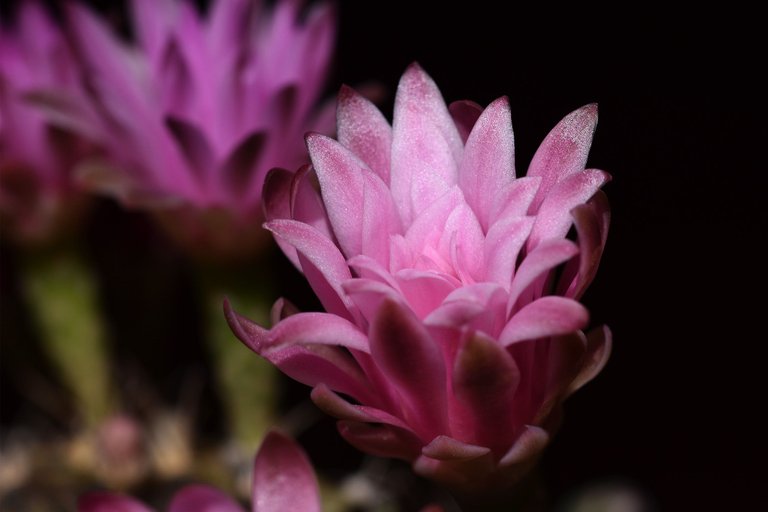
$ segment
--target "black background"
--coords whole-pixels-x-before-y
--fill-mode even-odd
[[[518,175],[523,174],[539,142],[563,115],[586,103],[599,102],[600,118],[588,165],[609,171],[614,179],[605,189],[612,205],[613,221],[603,265],[585,300],[595,324],[607,323],[614,331],[614,352],[605,372],[568,402],[564,426],[544,457],[544,475],[549,489],[561,497],[592,481],[620,480],[641,488],[663,510],[751,510],[763,501],[765,423],[757,418],[765,411],[765,329],[765,300],[766,177],[765,85],[757,77],[766,64],[755,13],[698,8],[677,13],[649,4],[623,4],[606,10],[513,4],[502,9],[501,2],[434,3],[398,1],[339,1],[340,28],[336,64],[329,83],[329,94],[343,82],[353,86],[373,81],[387,87],[391,94],[381,107],[389,117],[397,80],[409,63],[417,60],[437,82],[447,100],[471,99],[485,105],[500,95],[509,95],[513,117]]]

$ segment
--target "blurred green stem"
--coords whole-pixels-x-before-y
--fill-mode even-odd
[[[262,325],[270,325],[269,313],[273,299],[271,281],[252,269],[263,267],[262,264],[247,268],[235,266],[225,267],[202,267],[202,272],[207,313],[208,336],[216,363],[218,382],[230,422],[230,429],[236,440],[247,450],[251,456],[274,421],[277,401],[276,371],[270,363],[253,353],[234,336],[225,319],[222,306],[225,296],[238,312]]]
[[[108,378],[106,350],[104,344],[104,328],[98,305],[97,292],[94,275],[72,247],[61,247],[24,258],[22,266],[24,274],[23,279],[35,317],[40,327],[44,344],[76,396],[81,420],[86,427],[94,427],[108,412],[111,386]]]

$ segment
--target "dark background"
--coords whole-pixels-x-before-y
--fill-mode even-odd
[[[605,189],[613,207],[613,222],[601,270],[585,299],[595,324],[607,323],[614,331],[614,353],[604,373],[567,403],[565,424],[544,458],[543,476],[554,496],[565,496],[587,484],[602,481],[622,481],[643,490],[661,510],[750,510],[763,501],[766,424],[757,417],[764,412],[765,330],[757,327],[765,312],[765,252],[759,247],[766,237],[766,163],[765,84],[757,77],[765,67],[765,50],[760,48],[756,13],[699,9],[676,13],[644,3],[597,11],[516,4],[501,10],[502,2],[433,3],[397,1],[349,1],[339,1],[340,27],[336,65],[329,84],[329,94],[343,82],[354,86],[373,81],[390,88],[382,109],[391,119],[392,95],[399,77],[410,62],[417,60],[438,83],[447,101],[471,99],[485,105],[500,95],[509,95],[514,123],[518,174],[523,174],[540,141],[565,114],[586,103],[599,102],[601,115],[588,165],[609,171],[615,178]],[[301,304],[301,279],[292,275],[280,292]],[[333,457],[310,445],[314,459]],[[92,2],[104,8],[116,2]]]

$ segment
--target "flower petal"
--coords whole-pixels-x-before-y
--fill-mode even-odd
[[[590,104],[576,110],[561,120],[547,136],[538,149],[530,164],[527,176],[537,176],[542,178],[542,183],[533,204],[534,211],[538,207],[554,185],[566,177],[573,173],[581,171],[585,168],[589,150],[597,121],[597,104]]]
[[[520,217],[504,219],[494,224],[488,232],[483,244],[485,265],[486,272],[483,280],[495,282],[508,289],[511,285],[517,262],[517,258],[529,235],[535,220],[535,217]]]
[[[266,228],[291,245],[297,250],[301,266],[306,277],[328,313],[337,314],[349,320],[353,319],[353,304],[344,294],[340,284],[352,277],[341,253],[336,246],[317,229],[301,222],[289,220],[275,220],[265,224]]]
[[[168,508],[168,512],[243,512],[243,510],[235,500],[217,489],[206,485],[191,485],[184,488],[175,495]]]
[[[448,108],[459,132],[462,142],[466,143],[469,136],[475,124],[482,113],[483,109],[480,105],[472,101],[466,100],[460,100],[451,103]]]
[[[491,216],[501,192],[512,182],[515,176],[514,161],[514,138],[508,98],[502,97],[490,104],[477,121],[468,138],[459,170],[458,180],[466,201],[474,211],[484,231],[487,232],[493,220]]]
[[[324,384],[319,384],[312,390],[311,397],[314,403],[327,414],[339,419],[364,423],[373,423],[390,425],[410,431],[410,427],[401,420],[385,411],[372,407],[360,405],[354,405],[345,400]]]
[[[290,219],[291,215],[290,206],[292,185],[294,178],[294,173],[284,169],[278,168],[274,168],[267,175],[265,179],[262,196],[262,202],[264,210],[265,220],[270,221],[280,219]],[[296,267],[301,269],[296,249],[290,244],[277,236],[275,239],[280,248],[283,252]]]
[[[283,319],[268,332],[267,339],[259,346],[261,353],[267,354],[274,348],[284,348],[296,344],[300,344],[340,346],[369,353],[368,338],[352,323],[338,316],[325,313],[298,313]]]
[[[515,314],[512,317],[500,335],[500,343],[504,346],[508,346],[516,342],[566,334],[583,328],[587,325],[589,318],[588,311],[579,303],[571,299],[555,296],[545,296],[525,306]]]
[[[394,276],[403,295],[411,308],[419,318],[423,318],[440,305],[447,295],[460,286],[459,282],[450,276],[430,271],[424,271],[409,269],[404,269],[397,272]]]
[[[475,459],[489,453],[490,449],[487,447],[475,445],[457,440],[448,436],[442,435],[436,437],[427,445],[422,449],[422,453],[428,457],[439,460],[462,460]]]
[[[339,432],[345,440],[361,451],[377,456],[389,458],[396,458],[406,460],[413,460],[418,456],[423,442],[410,431],[387,425],[377,424],[373,425],[359,422],[342,420],[337,423]]]
[[[272,431],[267,435],[256,456],[254,464],[253,489],[252,494],[253,512],[277,512],[291,510],[313,512],[320,512],[321,508],[318,484],[311,464],[303,450],[293,441],[282,434]]]
[[[461,159],[463,148],[460,136],[435,83],[418,65],[412,64],[399,82],[394,111],[391,172],[390,179],[392,193],[403,223],[408,226],[423,209],[441,196],[457,182],[457,166]]]
[[[384,116],[375,105],[348,86],[342,86],[338,96],[337,122],[338,126],[338,140],[344,147],[348,148],[379,176],[384,183],[390,185],[390,159],[392,140],[392,129]]]
[[[578,254],[578,247],[572,242],[568,240],[553,240],[542,243],[528,254],[520,265],[512,281],[507,310],[508,316],[519,306],[536,298],[542,290],[532,290],[533,285],[546,279],[547,274],[558,266]]]
[[[399,391],[404,401],[403,406],[406,421],[422,436],[432,437],[446,430],[445,369],[441,352],[429,335],[425,328],[409,309],[391,300],[385,300],[382,305],[370,328],[370,336],[371,354],[388,379]]]
[[[572,174],[553,186],[551,190],[541,203],[536,216],[536,222],[527,243],[528,251],[545,240],[564,237],[567,233],[573,221],[571,210],[579,205],[587,202],[610,177],[606,172],[592,169]]]
[[[142,503],[135,499],[130,497],[114,493],[104,492],[91,492],[81,496],[78,500],[78,512],[151,512],[151,510]]]
[[[499,462],[498,469],[499,473],[496,476],[496,481],[505,482],[507,486],[514,484],[528,472],[538,459],[549,441],[550,437],[546,431],[536,426],[527,425],[514,444]]]
[[[609,359],[612,347],[612,334],[610,330],[607,326],[602,326],[589,332],[587,336],[587,343],[586,352],[584,356],[584,362],[580,371],[568,388],[567,395],[572,394],[594,378],[602,370]]]
[[[454,364],[452,379],[454,400],[450,401],[451,425],[455,436],[476,444],[481,443],[489,448],[499,457],[508,449],[516,433],[513,424],[514,397],[520,380],[520,374],[515,362],[506,350],[497,342],[476,332],[468,338],[459,349]]]
[[[380,260],[382,264],[388,265],[389,245],[389,235],[400,232],[399,218],[386,185],[359,159],[336,141],[327,137],[311,133],[306,139],[310,155],[321,185],[322,194],[334,232],[344,253],[350,258],[361,253]]]

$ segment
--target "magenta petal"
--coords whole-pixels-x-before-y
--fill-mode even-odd
[[[213,151],[203,131],[199,129],[196,125],[180,118],[170,117],[166,117],[166,125],[173,136],[181,151],[185,158],[190,169],[194,171],[199,181],[202,186],[209,186],[208,177],[213,170],[214,164],[214,158]]]
[[[390,179],[392,194],[404,225],[408,226],[425,207],[440,197],[457,182],[457,166],[461,159],[463,144],[437,87],[432,80],[417,64],[410,66],[401,79],[396,97],[394,114],[391,171]]]
[[[484,231],[487,232],[492,222],[492,213],[501,193],[515,178],[514,161],[514,138],[508,99],[503,96],[489,105],[477,121],[467,141],[459,172],[459,184],[466,200],[475,213]]]
[[[408,269],[403,269],[394,275],[399,287],[411,308],[419,318],[423,318],[437,308],[447,296],[459,286],[459,282],[449,276],[430,271],[423,271]]]
[[[327,386],[323,384],[319,384],[312,390],[311,397],[314,403],[323,411],[331,416],[339,419],[364,423],[371,423],[391,425],[409,431],[411,430],[402,420],[382,410],[371,407],[351,404],[334,392]]]
[[[449,111],[455,123],[463,142],[466,142],[476,122],[483,112],[483,108],[478,104],[472,101],[466,100],[461,100],[453,102],[449,106]]]
[[[77,512],[151,512],[151,510],[142,503],[135,499],[127,496],[106,492],[91,492],[81,496],[78,500]]]
[[[300,167],[296,172],[291,186],[290,199],[290,211],[291,213],[289,217],[314,227],[329,239],[333,239],[330,225],[320,193],[316,188],[316,176],[311,165],[307,164]]]
[[[589,203],[576,207],[572,212],[577,233],[580,252],[580,258],[576,261],[571,261],[565,271],[561,280],[562,286],[559,292],[566,296],[579,299],[592,281],[597,271],[605,245],[610,218],[609,208],[605,194],[600,190]]]
[[[510,289],[508,308],[508,314],[513,311],[518,303],[522,297],[531,300],[538,295],[539,290],[532,291],[528,288],[538,282],[549,272],[578,254],[578,247],[572,242],[568,240],[553,240],[542,243],[528,254],[520,265],[513,279]],[[523,297],[524,292],[528,292],[529,297]]]
[[[500,335],[500,343],[505,346],[524,340],[529,340],[565,334],[584,328],[587,324],[589,319],[588,311],[579,303],[571,299],[555,296],[545,296],[525,306],[512,317]]]
[[[217,489],[206,485],[190,485],[178,492],[174,497],[168,509],[168,512],[243,512],[242,508],[235,500]]]
[[[445,369],[441,352],[423,325],[410,310],[395,302],[387,300],[382,305],[370,329],[370,340],[372,356],[389,381],[398,389],[404,401],[405,420],[422,436],[432,437],[446,430]]]
[[[359,450],[377,456],[389,458],[397,458],[405,460],[412,460],[418,457],[423,442],[411,432],[388,425],[374,425],[352,421],[341,420],[337,423],[338,429],[343,438]]]
[[[318,484],[310,462],[304,452],[294,441],[279,433],[272,431],[267,435],[258,452],[254,464],[252,512],[281,512],[290,510],[312,512],[320,512],[321,508]]]
[[[424,455],[420,456],[413,464],[414,471],[421,476],[440,482],[454,489],[460,489],[471,492],[476,492],[490,486],[489,476],[494,472],[494,462],[492,454],[489,450],[486,454],[473,458],[440,460]]]
[[[247,318],[240,315],[233,310],[228,299],[224,298],[223,306],[225,317],[232,331],[247,347],[257,353],[261,353],[262,348],[268,340],[269,335],[269,331]]]
[[[537,176],[542,178],[542,183],[534,203],[534,209],[538,206],[554,185],[569,175],[583,170],[586,165],[589,150],[597,121],[597,104],[590,104],[576,110],[561,120],[547,136],[538,149],[530,164],[527,176]]]
[[[296,344],[341,346],[369,353],[368,339],[362,331],[354,324],[338,316],[325,313],[313,313],[298,313],[282,320],[269,331],[267,338],[260,346],[261,353],[266,357],[274,349],[282,349]]]
[[[579,205],[587,202],[610,177],[606,172],[590,169],[572,174],[553,186],[550,192],[542,201],[536,216],[536,222],[533,228],[527,244],[529,251],[544,240],[565,237],[573,221],[570,211]]]
[[[347,149],[333,139],[311,133],[307,138],[307,145],[321,185],[321,191],[336,238],[347,257],[363,254],[382,260],[381,264],[388,265],[389,234],[400,232],[399,218],[386,185],[366,165]]]
[[[515,362],[508,352],[497,342],[476,332],[460,347],[456,356],[452,378],[454,399],[451,403],[451,423],[455,435],[474,443],[480,443],[490,448],[499,457],[508,449],[515,433],[513,423],[514,398],[520,379],[520,373]]]
[[[527,425],[514,444],[499,462],[499,468],[500,472],[496,479],[506,482],[508,486],[516,482],[524,475],[528,472],[538,459],[549,441],[550,437],[546,431],[536,426]]]
[[[350,310],[353,305],[344,294],[340,284],[352,277],[342,255],[337,247],[317,229],[300,222],[289,220],[277,220],[266,223],[265,227],[294,247],[298,252],[301,265],[305,275],[328,312],[340,315],[348,319],[352,319],[353,315]]]
[[[218,168],[218,173],[227,193],[227,196],[240,198],[249,195],[254,188],[262,187],[264,176],[256,175],[257,164],[263,154],[266,143],[266,133],[251,133],[238,143]],[[255,199],[259,199],[258,195]]]
[[[611,352],[612,346],[612,334],[610,330],[607,326],[602,326],[589,332],[587,336],[587,343],[586,352],[584,356],[584,362],[578,374],[568,388],[567,394],[569,395],[576,391],[595,377],[604,367],[607,362]]]
[[[348,148],[372,169],[388,185],[390,181],[390,156],[392,140],[392,129],[384,116],[375,105],[347,86],[342,86],[338,98],[337,122],[338,126],[338,139],[341,144]]]
[[[422,449],[423,455],[438,460],[460,460],[475,459],[482,456],[487,455],[491,450],[487,447],[475,445],[463,442],[447,436],[442,435],[438,436]]]
[[[492,281],[506,288],[511,286],[519,252],[523,247],[529,235],[535,219],[534,217],[520,217],[516,218],[503,219],[493,225],[486,235],[483,247],[486,273],[484,277],[486,281]]]
[[[270,171],[267,175],[264,183],[262,199],[265,217],[267,221],[282,219],[287,219],[291,217],[291,208],[290,208],[292,185],[294,178],[294,173],[284,169],[276,168]],[[280,238],[277,238],[276,241],[284,253],[298,269],[300,265],[298,255],[294,247]]]

